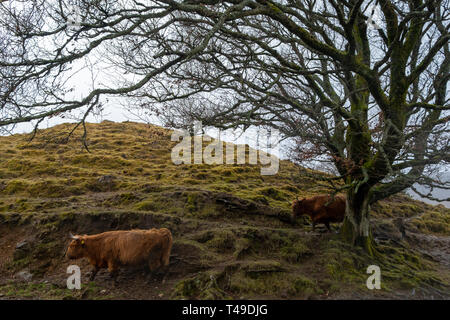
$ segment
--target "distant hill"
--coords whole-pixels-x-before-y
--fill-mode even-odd
[[[289,161],[281,161],[278,175],[261,176],[260,165],[241,164],[227,165],[174,165],[171,160],[171,150],[177,143],[170,140],[172,131],[156,126],[130,122],[118,123],[105,121],[99,124],[87,124],[87,151],[81,143],[82,129],[67,138],[74,125],[64,124],[40,131],[32,141],[24,134],[0,138],[0,298],[79,298],[94,299],[127,298],[146,299],[187,298],[210,299],[235,298],[319,299],[338,298],[412,298],[447,297],[450,274],[450,210],[442,206],[432,206],[400,194],[374,205],[372,209],[373,230],[382,259],[375,261],[359,250],[341,242],[337,233],[312,232],[307,218],[291,222],[290,205],[293,199],[328,192],[328,188]],[[166,227],[172,230],[175,242],[168,275],[164,282],[157,276],[148,281],[137,270],[123,270],[118,287],[114,288],[103,270],[94,283],[88,283],[86,274],[89,270],[86,261],[76,261],[83,271],[83,291],[75,292],[65,289],[66,269],[71,262],[62,258],[68,242],[67,233],[91,234],[109,230]],[[379,264],[383,272],[383,289],[370,291],[365,286],[367,265]]]

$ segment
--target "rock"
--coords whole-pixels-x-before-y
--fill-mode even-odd
[[[101,176],[97,181],[102,184],[110,184],[114,182],[117,178],[115,176],[111,175],[104,175],[106,176]]]
[[[14,276],[17,278],[19,278],[23,280],[28,282],[31,281],[31,280],[33,276],[29,271],[25,270],[19,272]]]
[[[115,185],[115,180],[117,179],[115,176],[111,175],[104,175],[97,179],[97,183],[101,185],[102,189],[107,189],[111,190]]]
[[[21,241],[23,242],[19,242],[16,246],[16,250],[20,249],[24,249],[29,248],[29,243],[26,241]]]
[[[378,221],[380,222],[374,224],[373,227],[373,235],[375,239],[376,240],[380,241],[381,240],[390,240],[399,241],[403,238],[402,232],[400,232],[397,226],[391,221],[390,221],[384,220],[386,221]]]
[[[29,242],[25,241],[21,241],[23,242],[20,242],[16,245],[15,250],[13,255],[13,259],[16,261],[24,258],[29,254],[31,250],[31,246]]]

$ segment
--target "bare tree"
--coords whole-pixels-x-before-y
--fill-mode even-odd
[[[413,0],[409,1],[378,0],[236,1],[77,1],[82,21],[73,27],[68,25],[69,0],[24,2],[24,10],[16,11],[13,4],[1,4],[0,18],[1,126],[37,120],[81,108],[86,115],[108,95],[128,96],[138,108],[152,111],[176,127],[196,119],[223,129],[259,125],[276,128],[297,142],[299,160],[332,162],[339,174],[332,181],[342,181],[337,191],[347,191],[347,213],[341,232],[349,242],[364,247],[370,254],[374,253],[369,222],[369,204],[412,186],[416,182],[446,188],[450,186],[427,174],[429,169],[449,162],[449,111],[447,87],[450,63],[449,47],[448,1]],[[114,67],[107,85],[93,81],[92,90],[80,99],[73,98],[67,85],[73,63],[94,56],[101,66]],[[374,5],[381,9],[378,19],[372,15]]]
[[[124,95],[142,88],[151,81],[158,82],[157,77],[171,70],[182,61],[188,60],[204,48],[218,27],[214,26],[204,38],[193,46],[185,46],[182,42],[178,43],[171,54],[160,54],[165,42],[171,42],[170,38],[176,36],[178,30],[184,22],[176,14],[177,6],[171,5],[172,1],[141,1],[99,0],[95,1],[83,0],[33,0],[29,1],[9,1],[0,4],[0,127],[7,128],[23,122],[35,121],[37,126],[44,118],[52,117],[80,109],[84,110],[79,123],[84,123],[86,116],[102,103],[101,98],[110,95]],[[93,60],[97,65],[96,73],[104,69],[113,68],[111,77],[104,84],[93,79],[87,84],[93,88],[86,94],[73,93],[73,85],[70,81],[73,76]],[[102,80],[106,79],[105,71]]]
[[[336,185],[336,191],[347,191],[347,213],[341,232],[348,241],[364,247],[369,253],[373,253],[369,219],[369,205],[419,183],[448,190],[450,181],[440,181],[437,174],[430,172],[446,165],[450,159],[448,127],[449,111],[447,86],[450,66],[448,20],[449,11],[448,2],[442,1],[329,1],[251,1],[246,4],[246,17],[229,19],[217,32],[204,51],[169,75],[173,82],[179,84],[176,92],[168,90],[155,96],[152,90],[136,96],[148,97],[151,102],[159,101],[164,107],[165,123],[180,127],[186,120],[197,119],[207,124],[226,129],[240,126],[261,125],[277,128],[286,136],[297,141],[296,160],[314,162],[332,162],[338,174],[329,181],[343,181]],[[208,8],[207,14],[193,5],[194,14],[185,11],[185,37],[178,40],[192,44],[210,30],[219,14],[237,2],[226,1]],[[375,22],[371,5],[379,4],[380,12],[379,20]],[[153,107],[160,110],[160,104]]]

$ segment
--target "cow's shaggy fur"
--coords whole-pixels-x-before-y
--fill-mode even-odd
[[[313,231],[315,228],[316,224],[321,223],[325,224],[327,228],[331,231],[329,223],[332,222],[342,222],[345,216],[346,202],[345,196],[341,195],[337,195],[333,197],[329,195],[320,195],[309,198],[304,198],[301,200],[294,200],[292,207],[292,211],[294,219],[302,215],[309,215],[313,224]]]
[[[93,235],[82,235],[72,236],[73,239],[69,245],[66,256],[70,259],[87,258],[94,268],[90,280],[92,281],[97,273],[102,268],[107,268],[115,281],[120,266],[129,266],[147,264],[150,270],[153,271],[159,268],[168,266],[169,262],[169,258],[173,242],[171,232],[165,228],[160,229],[117,231],[111,231]]]

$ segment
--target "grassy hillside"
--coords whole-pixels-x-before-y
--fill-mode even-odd
[[[71,126],[66,124],[40,131],[31,143],[29,134],[0,137],[0,299],[27,298],[63,298],[106,299],[115,298],[170,299],[183,298],[212,299],[235,298],[319,299],[354,298],[448,298],[450,278],[450,210],[440,206],[430,206],[401,194],[372,206],[373,226],[381,257],[373,260],[360,251],[341,242],[336,233],[312,232],[307,219],[300,219],[293,224],[290,219],[290,202],[298,196],[302,197],[326,192],[327,188],[288,161],[280,161],[279,174],[272,176],[261,176],[259,165],[174,165],[169,154],[176,142],[170,141],[171,131],[156,126],[134,123],[114,123],[106,121],[100,124],[89,124],[87,142],[90,152],[86,151],[80,142],[81,130],[68,139]],[[85,260],[75,261],[83,270],[83,290],[74,292],[65,288],[67,266],[74,263],[63,258],[69,232],[90,234],[110,230],[152,227],[167,227],[172,231],[175,241],[169,272],[164,281],[159,274],[148,281],[139,270],[122,270],[118,287],[114,287],[103,270],[94,282],[88,283],[86,275],[90,270]],[[366,267],[372,264],[379,265],[382,271],[382,290],[366,289]]]

